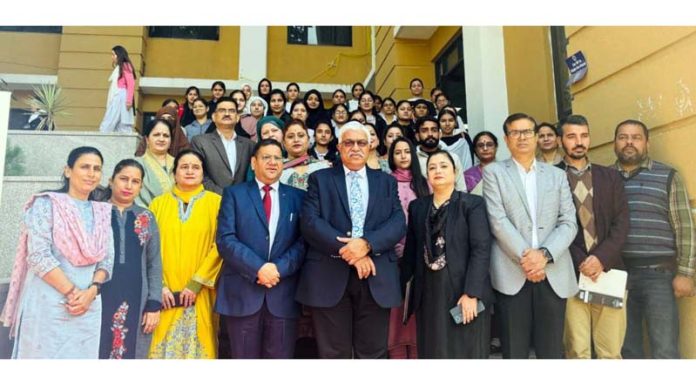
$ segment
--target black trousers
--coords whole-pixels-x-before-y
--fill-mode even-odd
[[[500,320],[500,337],[503,358],[522,359],[529,358],[530,348],[533,344],[537,358],[548,359],[558,359],[563,358],[563,339],[566,299],[558,297],[547,280],[537,283],[527,281],[517,294],[510,296],[496,291],[496,315]]]
[[[357,358],[368,359],[387,358],[388,327],[390,308],[381,308],[373,299],[367,280],[360,280],[355,271],[351,271],[345,293],[336,306],[330,308],[312,307],[311,310],[314,329],[320,358],[344,359]]]

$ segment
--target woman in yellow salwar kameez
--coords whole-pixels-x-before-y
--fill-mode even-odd
[[[175,185],[171,191],[154,199],[149,207],[157,221],[160,231],[163,278],[163,290],[162,297],[163,309],[160,322],[154,331],[149,357],[159,359],[216,358],[218,318],[213,309],[215,298],[215,285],[222,263],[215,244],[217,218],[221,196],[203,189],[203,157],[193,150],[183,150],[174,160]],[[183,306],[175,306],[178,302]]]

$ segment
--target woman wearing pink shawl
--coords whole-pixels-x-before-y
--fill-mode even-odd
[[[101,320],[101,284],[110,279],[114,258],[113,235],[111,228],[111,204],[91,201],[90,197],[101,181],[103,158],[98,149],[91,147],[79,147],[71,151],[64,172],[64,185],[60,190],[36,194],[27,202],[10,284],[9,294],[0,318],[5,326],[11,327],[10,334],[15,337],[12,358],[98,358]]]

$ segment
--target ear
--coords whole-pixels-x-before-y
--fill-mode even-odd
[[[72,170],[71,169],[71,168],[66,165],[65,167],[64,165],[64,174],[65,178],[69,179],[71,175]]]
[[[257,161],[255,156],[252,156],[251,159],[251,167],[254,172],[256,172],[256,169]]]

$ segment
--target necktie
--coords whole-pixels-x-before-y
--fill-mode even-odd
[[[264,185],[262,188],[265,193],[264,197],[263,198],[263,205],[267,220],[270,224],[271,210],[271,199],[270,190],[273,188],[269,185]]]
[[[352,238],[358,238],[362,237],[365,217],[365,210],[363,206],[363,197],[359,182],[359,174],[353,171],[349,173],[351,181],[350,186],[350,197],[349,204],[352,226],[351,234]]]

